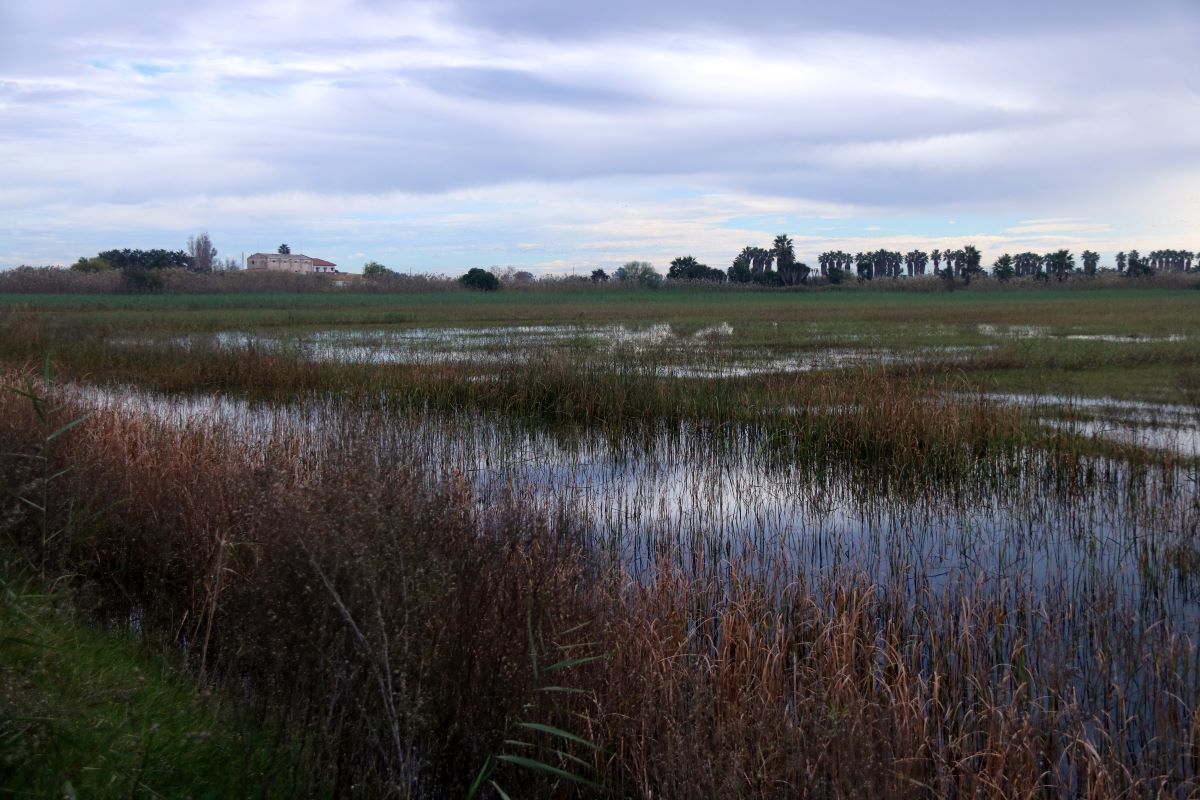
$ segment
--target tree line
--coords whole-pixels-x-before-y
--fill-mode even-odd
[[[219,260],[217,250],[207,232],[188,238],[186,250],[150,249],[146,250],[125,248],[105,250],[92,257],[81,257],[70,267],[72,271],[90,273],[118,270],[124,272],[153,271],[165,269],[180,269],[200,273],[238,269],[240,264],[234,259]]]
[[[823,252],[818,255],[816,270],[796,259],[793,240],[784,233],[776,237],[770,248],[751,245],[743,248],[725,271],[701,263],[692,255],[677,257],[671,263],[665,279],[786,286],[806,284],[816,276],[833,285],[849,280],[865,281],[882,278],[898,279],[931,275],[952,282],[970,283],[973,278],[988,275],[1000,281],[1022,278],[1063,281],[1072,275],[1095,276],[1102,271],[1099,254],[1091,250],[1081,251],[1078,262],[1071,250],[1061,249],[1043,254],[1028,252],[1000,255],[989,269],[983,267],[981,252],[971,243],[956,249],[913,250],[905,252],[884,249],[853,253],[837,250]],[[1196,252],[1163,248],[1142,256],[1136,249],[1116,254],[1114,273],[1128,277],[1139,277],[1161,272],[1182,273],[1200,271]],[[648,262],[633,261],[618,269],[612,277],[651,286],[664,279]],[[592,282],[607,281],[610,277],[602,268],[591,273]]]
[[[979,250],[970,243],[957,249],[894,251],[886,249],[852,253],[837,249],[819,253],[815,269],[797,259],[793,241],[787,234],[779,234],[768,248],[749,244],[737,254],[725,271],[702,263],[691,254],[672,259],[665,277],[645,261],[629,261],[610,275],[604,269],[595,269],[587,280],[597,283],[612,279],[644,286],[657,286],[665,280],[788,286],[802,285],[817,277],[828,283],[936,276],[952,283],[969,284],[974,277],[989,275],[1000,282],[1020,278],[1063,281],[1072,275],[1095,276],[1101,271],[1099,254],[1089,249],[1080,252],[1078,262],[1071,250],[1061,249],[1043,254],[1034,252],[1004,253],[986,270]],[[132,281],[155,281],[152,273],[166,268],[202,273],[239,268],[236,259],[218,260],[218,252],[207,232],[188,238],[186,250],[142,249],[109,249],[91,257],[81,257],[70,269],[79,272],[120,271]],[[1157,272],[1188,273],[1200,270],[1196,252],[1161,248],[1143,256],[1136,250],[1117,252],[1113,272],[1128,277],[1148,276]],[[527,283],[535,280],[532,274],[510,268],[493,280],[483,274],[488,271],[475,268],[458,280],[465,287],[493,290],[503,283]],[[376,262],[368,262],[362,271],[365,278],[378,280],[402,276]],[[290,246],[281,244],[278,253],[290,254]]]

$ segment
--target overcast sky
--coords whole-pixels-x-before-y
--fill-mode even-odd
[[[290,246],[357,272],[368,259],[402,270],[459,272],[470,266],[511,265],[543,273],[613,267],[633,258],[665,264],[684,253],[724,268],[740,248],[788,232],[803,261],[826,249],[912,249],[976,243],[989,261],[1003,251],[1095,248],[1106,255],[1131,247],[1200,249],[1200,0],[1056,0],[954,1],[616,0],[446,0],[442,2],[246,0],[0,0],[0,266],[63,264],[111,247],[182,248],[190,234],[208,231],[223,257]]]

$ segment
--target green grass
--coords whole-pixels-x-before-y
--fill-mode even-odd
[[[952,383],[992,391],[1026,391],[1177,401],[1176,374],[1200,366],[1200,291],[1182,288],[1140,286],[1116,289],[1047,287],[991,291],[928,292],[882,291],[723,291],[682,286],[647,292],[612,287],[557,291],[358,293],[95,295],[0,295],[0,360],[27,361],[50,351],[64,364],[99,364],[97,350],[120,349],[103,339],[147,335],[161,338],[221,331],[259,332],[286,338],[322,329],[539,325],[669,324],[682,338],[707,325],[730,322],[736,333],[718,345],[726,355],[769,352],[782,355],[811,350],[878,348],[900,351],[950,347],[982,348],[955,363]],[[1185,336],[1187,341],[1084,342],[1059,337],[1074,334],[1109,334],[1146,337]],[[1028,340],[986,335],[979,327],[1036,326],[1050,335]],[[928,367],[933,380],[943,379],[945,363]],[[128,381],[131,371],[125,368],[118,377]]]
[[[141,797],[204,798],[293,796],[296,790],[289,764],[281,762],[276,742],[260,724],[249,723],[178,671],[166,658],[147,654],[131,634],[102,631],[78,619],[60,593],[39,591],[41,582],[5,582],[15,571],[7,564],[0,573],[0,751],[0,797]]]
[[[1200,291],[1155,287],[1122,289],[1020,290],[1001,292],[909,293],[901,292],[785,292],[715,291],[681,287],[657,291],[599,290],[588,292],[434,292],[403,294],[364,294],[64,295],[0,295],[0,312],[29,311],[50,319],[83,320],[99,325],[133,329],[219,330],[231,326],[410,324],[430,325],[551,324],[620,322],[635,323],[773,323],[803,332],[814,326],[832,333],[873,332],[885,334],[897,326],[949,327],[956,333],[976,336],[978,324],[1047,326],[1054,332],[1200,333]]]

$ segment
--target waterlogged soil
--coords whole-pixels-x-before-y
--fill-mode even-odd
[[[1188,341],[1189,337],[1182,334],[1153,335],[1133,333],[1055,333],[1048,327],[1036,325],[1008,325],[981,324],[976,327],[980,334],[987,337],[998,337],[1022,339],[1030,339],[1051,338],[1072,341],[1091,341],[1117,343],[1174,343]]]
[[[645,325],[551,325],[317,330],[289,335],[232,332],[173,338],[169,343],[184,348],[215,346],[235,351],[252,349],[287,352],[312,361],[377,365],[458,364],[481,370],[474,380],[488,380],[488,368],[520,363],[558,350],[649,373],[659,378],[716,379],[917,364],[954,365],[994,350],[997,345],[927,346],[892,349],[862,337],[846,336],[845,346],[774,349],[738,345],[735,326],[726,322],[702,327],[675,326],[665,323]],[[994,393],[986,395],[992,402],[1032,409],[1035,419],[1047,429],[1200,459],[1200,413],[1188,406],[1128,401],[1102,397]],[[1053,334],[1043,326],[981,324],[977,330],[985,337],[1103,341],[1125,345],[1185,341],[1184,335],[1145,336],[1134,334]],[[112,340],[113,344],[129,347],[161,345],[163,340],[141,337]]]
[[[904,351],[870,345],[848,336],[846,346],[830,347],[816,343],[810,348],[791,348],[786,352],[737,345],[734,326],[724,323],[692,329],[661,323],[639,327],[622,325],[547,325],[465,328],[431,328],[315,331],[289,336],[236,332],[173,339],[172,344],[184,347],[215,345],[230,350],[262,349],[292,352],[312,361],[385,365],[462,364],[481,367],[525,362],[533,356],[561,350],[613,359],[667,378],[727,378],[779,373],[800,373],[868,365],[891,365],[937,361],[958,361],[988,350],[990,346],[928,346]],[[158,344],[153,338],[114,340],[113,345],[133,346]]]
[[[1200,408],[1185,405],[1057,395],[1003,394],[988,394],[987,398],[993,401],[1030,409],[1039,423],[1047,427],[1088,438],[1096,438],[1147,449],[1169,452],[1192,458],[1200,457]]]

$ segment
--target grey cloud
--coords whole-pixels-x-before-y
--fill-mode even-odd
[[[1195,19],[1196,5],[1185,0],[1140,0],[1135,9],[1123,0],[1009,0],[1005,2],[968,2],[964,0],[924,0],[918,3],[889,0],[743,0],[734,4],[725,0],[610,0],[601,3],[563,2],[559,0],[465,0],[446,4],[460,19],[489,29],[549,36],[592,36],[625,31],[720,28],[769,36],[827,30],[870,31],[933,37],[956,35],[970,37],[1025,30],[1035,32],[1050,29],[1082,29],[1126,19],[1132,14],[1148,17],[1188,15]]]
[[[486,68],[450,67],[451,68],[416,69],[404,71],[403,78],[416,82],[436,92],[469,97],[493,103],[536,104],[591,107],[636,106],[648,102],[648,98],[640,97],[627,92],[585,85],[571,85],[518,70]]]

